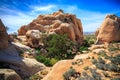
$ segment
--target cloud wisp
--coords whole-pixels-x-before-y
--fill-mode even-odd
[[[51,13],[59,9],[63,9],[66,13],[71,13],[76,15],[77,17],[77,18],[81,19],[83,26],[83,31],[86,32],[92,32],[96,30],[100,25],[104,18],[107,13],[94,12],[90,11],[83,10],[78,8],[77,6],[73,5],[62,5],[48,4],[50,5],[42,6],[31,6],[30,4],[29,8],[32,8],[27,12],[16,10],[17,9],[12,10],[9,8],[5,7],[1,7],[0,10],[1,11],[4,13],[0,13],[0,17],[1,17],[6,26],[10,27],[10,29],[9,33],[13,32],[18,30],[21,25],[23,25],[27,24],[37,17],[38,15],[43,14]]]

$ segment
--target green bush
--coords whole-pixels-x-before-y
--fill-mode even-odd
[[[100,57],[98,57],[98,63],[100,63],[105,64],[105,61]]]
[[[112,63],[119,65],[120,63],[120,55],[118,55],[114,57],[110,57],[112,58],[110,59]]]
[[[51,66],[52,65],[56,64],[59,60],[54,58],[53,57],[50,61]]]
[[[88,47],[92,44],[95,44],[93,43],[97,40],[96,39],[95,35],[84,35],[84,40],[83,45]]]
[[[36,56],[36,60],[42,63],[43,63],[47,66],[53,66],[58,60],[54,58],[50,59],[42,56]]]
[[[84,46],[82,46],[79,48],[79,52],[86,51],[88,50],[88,47]]]
[[[68,35],[62,35],[52,34],[43,39],[44,46],[45,46],[48,52],[46,55],[46,57],[51,58],[62,59],[73,58],[75,54],[72,53],[72,50],[75,45],[67,36]]]

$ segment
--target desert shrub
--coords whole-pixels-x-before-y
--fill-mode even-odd
[[[109,71],[119,72],[120,70],[119,66],[115,64],[110,64],[108,68]]]
[[[87,72],[83,71],[82,74],[84,76],[88,76]]]
[[[113,78],[110,80],[120,80],[120,78]]]
[[[95,35],[84,35],[84,45],[89,47],[91,44],[95,44],[93,43],[97,40],[96,39]]]
[[[92,73],[92,77],[96,80],[102,80],[101,77],[101,75],[99,73],[95,72],[96,73]]]
[[[80,52],[89,50],[88,49],[88,47],[84,46],[80,46],[79,51]]]
[[[72,50],[75,45],[67,36],[68,35],[62,35],[52,34],[50,35],[45,38],[43,38],[43,41],[44,45],[46,48],[48,52],[46,55],[46,57],[50,58],[63,59],[69,58],[73,58],[75,54],[72,53]]]
[[[47,66],[53,66],[58,60],[54,58],[50,59],[43,56],[36,56],[36,60],[40,62],[45,64]]]
[[[114,57],[110,57],[112,58],[110,59],[112,63],[119,65],[120,63],[120,55],[118,55]]]
[[[105,61],[100,57],[98,57],[98,63],[100,63],[105,64]]]
[[[53,57],[50,61],[51,66],[52,65],[56,64],[59,60],[54,58]]]
[[[44,70],[40,72],[42,75],[47,75],[48,73],[48,71]]]
[[[92,76],[94,79],[92,80],[101,80],[101,75],[95,71],[97,70],[95,69],[89,68],[90,72],[91,72]]]
[[[92,59],[92,63],[95,64],[97,63],[97,60],[96,59]]]
[[[42,77],[36,74],[32,76],[28,79],[31,80],[41,80],[42,78]],[[27,78],[26,80],[28,80]]]
[[[98,63],[95,64],[98,69],[104,70],[104,64]]]
[[[71,80],[69,78],[76,73],[75,69],[71,68],[63,74],[63,76],[64,80]]]
[[[103,74],[106,78],[107,77],[110,75],[106,72],[103,72]]]
[[[77,80],[96,80],[94,78],[88,75],[89,76],[81,77],[77,78]]]
[[[84,70],[88,70],[89,68],[90,67],[86,66],[85,65]]]
[[[111,51],[120,50],[119,48],[111,47],[110,46],[108,50],[111,52]]]
[[[102,57],[108,57],[106,53],[106,51],[102,51],[104,50],[101,51],[97,54]]]

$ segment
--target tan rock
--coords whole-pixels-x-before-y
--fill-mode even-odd
[[[14,70],[10,69],[0,69],[0,75],[1,75],[0,79],[3,80],[23,80],[21,78]]]
[[[83,33],[82,24],[80,20],[76,18],[76,16],[72,14],[65,13],[61,10],[58,11],[53,13],[54,14],[39,15],[37,19],[35,19],[29,24],[25,26],[22,26],[18,31],[18,35],[25,35],[28,30],[38,30],[42,32],[46,32],[50,34],[52,33],[63,34],[67,34],[71,40],[76,41],[74,42],[82,43],[83,41]]]
[[[8,45],[10,46],[6,49],[0,50],[0,62],[2,62],[8,64],[10,68],[16,71],[22,78],[26,78],[27,76],[27,78],[36,73],[39,71],[44,70],[46,68],[44,64],[40,63],[34,59],[27,58],[23,58],[19,56],[20,52],[19,54],[18,52],[14,47],[12,43],[10,44],[12,45]],[[20,46],[19,44],[18,48]]]
[[[120,18],[115,15],[107,15],[105,19],[101,25],[99,31],[98,29],[96,33],[99,35],[97,35],[97,39],[96,43],[100,43],[109,42],[107,43],[111,42],[115,42],[120,41]]]
[[[0,49],[4,49],[8,48],[8,35],[5,27],[4,24],[3,25],[1,18],[0,21]]]
[[[18,35],[24,35],[27,31],[28,30],[27,25],[25,25],[21,26],[21,27],[18,31]]]
[[[34,48],[37,48],[41,45],[43,44],[39,42],[41,42],[42,33],[38,30],[29,30],[28,32],[27,30],[26,36],[29,47],[30,46]]]

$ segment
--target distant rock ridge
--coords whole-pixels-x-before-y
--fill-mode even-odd
[[[96,33],[97,39],[96,43],[101,43],[108,42],[108,43],[112,42],[116,42],[120,41],[120,17],[116,16],[117,15],[109,14],[111,15],[107,15],[100,27],[96,32],[95,35]]]
[[[41,15],[38,16],[37,19],[35,19],[30,23],[27,25],[25,25],[21,26],[21,27],[18,31],[18,35],[24,35],[26,34],[28,30],[39,30],[41,32],[45,32],[49,34],[53,33],[62,34],[67,34],[71,40],[76,42],[81,43],[83,42],[83,33],[82,24],[79,18],[78,20],[75,15],[67,13],[65,13],[61,10],[58,11],[51,14]]]

